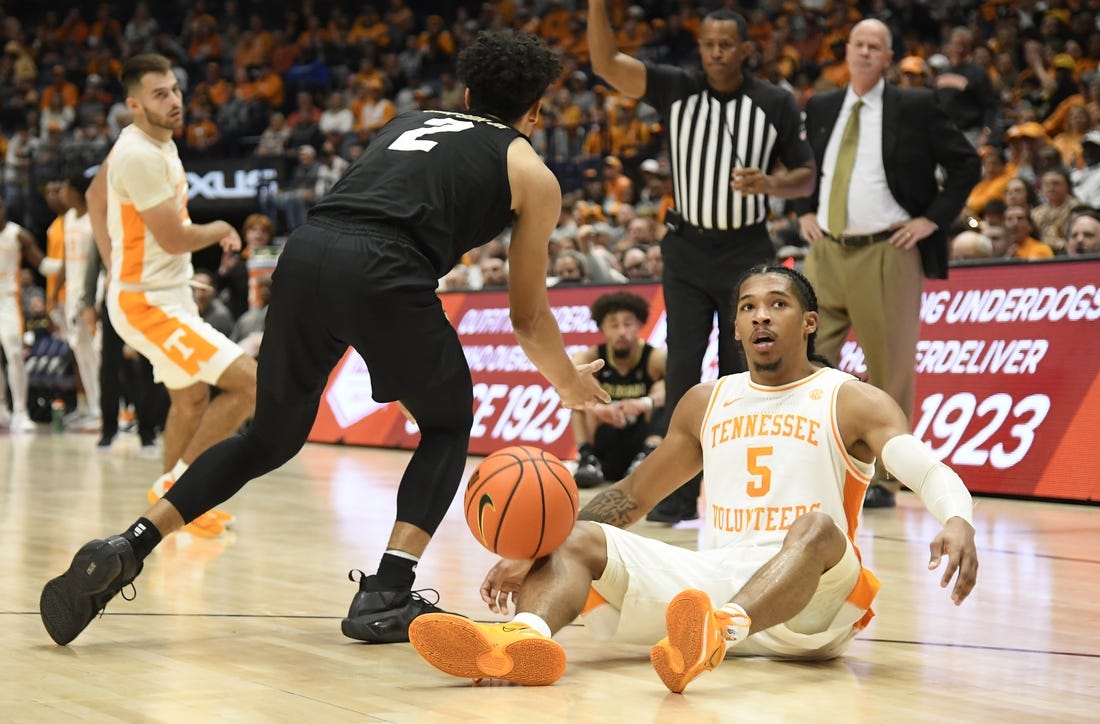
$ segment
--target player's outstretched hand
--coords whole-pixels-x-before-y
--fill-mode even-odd
[[[562,406],[569,409],[583,409],[593,406],[598,403],[607,403],[611,400],[610,396],[599,384],[596,374],[604,365],[604,361],[600,358],[586,364],[576,365],[577,374],[572,384],[557,390],[561,399]]]
[[[242,243],[238,233],[235,229],[230,228],[230,232],[220,239],[219,243],[224,253],[225,252],[238,252],[242,247]]]
[[[534,559],[515,560],[511,559],[501,559],[490,569],[480,589],[481,596],[492,612],[499,614],[507,614],[509,597],[514,597],[535,562]]]
[[[931,543],[930,548],[931,556],[929,564],[929,571],[939,567],[943,557],[947,556],[947,563],[941,579],[941,588],[947,588],[955,576],[955,584],[951,596],[955,605],[960,605],[975,586],[978,562],[974,539],[975,531],[971,525],[959,517],[953,517],[946,522],[942,530]]]

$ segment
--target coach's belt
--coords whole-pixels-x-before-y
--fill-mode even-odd
[[[860,247],[884,241],[890,238],[894,232],[891,230],[885,230],[876,233],[866,234],[840,235],[841,236],[829,235],[829,238],[843,246],[848,247]]]

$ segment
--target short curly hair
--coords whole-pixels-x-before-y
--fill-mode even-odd
[[[602,295],[595,300],[590,309],[591,317],[599,327],[607,315],[622,311],[630,312],[644,325],[649,315],[649,304],[642,296],[629,292],[622,291]]]
[[[510,30],[481,32],[473,42],[461,52],[457,64],[457,74],[469,90],[471,110],[493,115],[507,123],[512,123],[518,119],[541,98],[550,84],[559,77],[562,71],[562,63],[557,54],[534,35]]]

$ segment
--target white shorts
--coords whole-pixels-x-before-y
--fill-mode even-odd
[[[716,608],[730,601],[752,575],[778,552],[775,548],[729,548],[693,551],[601,524],[607,541],[608,564],[601,578],[591,586],[608,603],[587,610],[580,618],[596,636],[614,643],[633,643],[651,645],[667,635],[664,614],[671,599],[686,588],[706,591]],[[840,655],[858,632],[856,625],[867,612],[846,601],[860,578],[861,564],[850,540],[842,559],[821,577],[816,592],[807,607],[789,621],[753,635],[730,647],[726,655],[813,659],[826,659]]]
[[[199,382],[215,385],[232,362],[244,353],[238,345],[203,320],[199,314],[189,286],[163,290],[147,291],[118,290],[112,286],[107,295],[110,318],[120,337],[153,365],[155,380],[170,389],[181,389]]]

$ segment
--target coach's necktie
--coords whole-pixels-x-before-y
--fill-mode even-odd
[[[862,100],[857,100],[853,106],[840,141],[831,187],[828,214],[828,227],[831,234],[836,237],[842,236],[847,228],[849,188],[859,143],[860,121],[860,110],[863,105]]]

